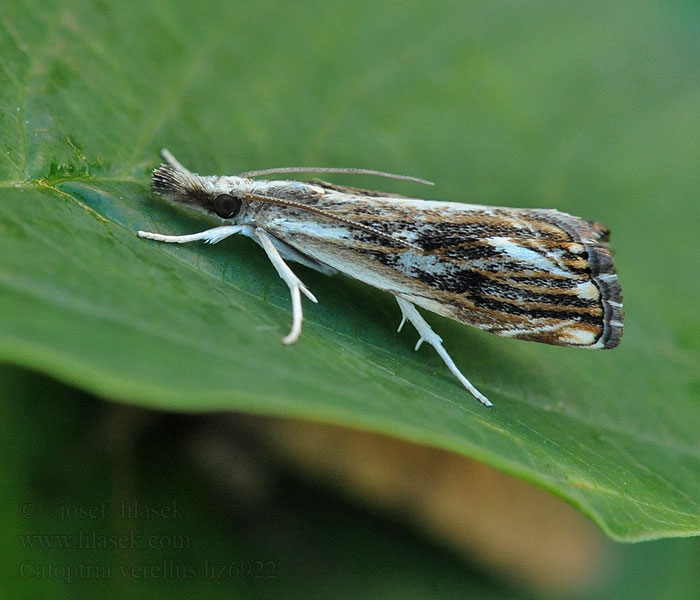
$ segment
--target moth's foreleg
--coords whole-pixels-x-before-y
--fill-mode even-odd
[[[432,329],[420,314],[412,303],[396,295],[396,299],[402,312],[402,320],[399,330],[402,327],[406,320],[410,321],[419,334],[420,338],[416,346],[416,351],[424,341],[433,346],[448,368],[459,380],[463,385],[474,397],[487,406],[492,406],[491,402],[473,386],[459,370],[452,359],[442,345],[442,340]]]
[[[160,153],[162,158],[171,166],[177,170],[187,174],[192,174],[189,170],[184,167],[166,148],[162,148]]]
[[[272,241],[271,237],[262,228],[257,228],[255,231],[256,236],[279,275],[287,285],[290,291],[292,303],[292,326],[289,334],[282,339],[283,344],[288,345],[292,344],[297,341],[301,333],[303,315],[300,292],[305,294],[309,299],[316,303],[317,301],[313,294],[305,286],[284,261],[282,257]]]
[[[230,236],[241,232],[245,226],[221,226],[193,234],[177,236],[142,231],[138,231],[137,235],[142,238],[169,243],[186,243],[200,240],[204,240],[207,243],[214,244]]]

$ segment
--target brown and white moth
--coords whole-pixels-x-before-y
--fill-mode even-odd
[[[487,406],[492,405],[462,374],[444,348],[441,339],[418,312],[414,305],[501,336],[563,346],[602,349],[615,348],[621,340],[623,319],[621,290],[606,243],[609,232],[606,226],[551,209],[520,209],[422,200],[369,190],[335,185],[323,181],[255,180],[254,176],[295,172],[354,172],[425,181],[367,170],[296,168],[250,172],[237,176],[201,176],[185,169],[167,150],[161,151],[166,163],[153,172],[153,191],[169,199],[196,207],[229,223],[191,235],[174,236],[138,231],[140,237],[159,241],[182,243],[200,240],[213,244],[237,232],[253,238],[263,249],[291,291],[293,317],[291,330],[282,343],[292,344],[300,337],[302,320],[301,293],[316,303],[316,299],[284,261],[295,261],[329,275],[340,272],[395,295],[403,315],[399,331],[408,319],[420,334],[416,349],[425,341],[434,347],[449,369],[474,396]]]

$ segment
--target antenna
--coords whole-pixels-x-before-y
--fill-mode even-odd
[[[249,171],[239,174],[240,177],[245,177],[249,178],[277,174],[306,173],[316,173],[349,174],[378,176],[398,180],[403,180],[430,186],[435,185],[431,181],[412,176],[396,174],[375,170],[358,168],[326,167],[284,167],[280,168],[275,168]]]

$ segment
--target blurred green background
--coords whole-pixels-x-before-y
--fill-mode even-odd
[[[700,176],[700,6],[690,2],[433,2],[200,2],[9,1],[0,8],[0,356],[0,394],[7,453],[2,465],[4,537],[0,586],[9,594],[50,598],[151,595],[258,598],[467,598],[697,598],[700,593],[700,546],[695,538],[624,545],[611,541],[557,499],[450,454],[404,445],[379,446],[381,457],[371,458],[373,445],[350,431],[331,434],[220,410],[301,418],[373,432],[474,458],[559,495],[618,541],[695,535],[700,531],[700,346],[698,233]],[[228,240],[216,247],[161,248],[134,238],[136,228],[186,233],[207,223],[149,196],[149,174],[163,145],[195,172],[224,173],[295,164],[357,166],[407,173],[435,180],[432,198],[509,206],[551,207],[608,223],[625,296],[626,334],[615,353],[586,353],[502,340],[428,315],[465,372],[497,405],[488,412],[462,393],[430,352],[412,353],[413,336],[395,334],[398,314],[390,299],[353,282],[296,269],[322,302],[307,309],[306,331],[295,349],[280,348],[289,320],[288,296],[257,248],[245,240]],[[463,489],[429,481],[430,465],[463,460]],[[579,569],[565,561],[567,536],[583,547]],[[492,506],[468,513],[476,497],[493,499]],[[121,503],[147,512],[131,519],[121,514]],[[391,189],[416,196],[425,190],[391,183]],[[323,449],[315,463],[302,450]],[[542,528],[542,536],[527,533],[527,522]],[[546,555],[564,557],[547,568]]]

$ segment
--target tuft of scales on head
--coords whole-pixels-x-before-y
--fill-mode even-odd
[[[211,177],[204,177],[176,169],[169,165],[162,164],[152,173],[152,191],[176,202],[187,204],[203,209],[208,210],[214,193]]]
[[[235,183],[239,178],[231,177],[201,176],[182,169],[178,169],[170,165],[161,165],[152,173],[152,188],[154,192],[173,201],[189,205],[226,220],[233,219],[238,216],[243,206],[243,201]]]

